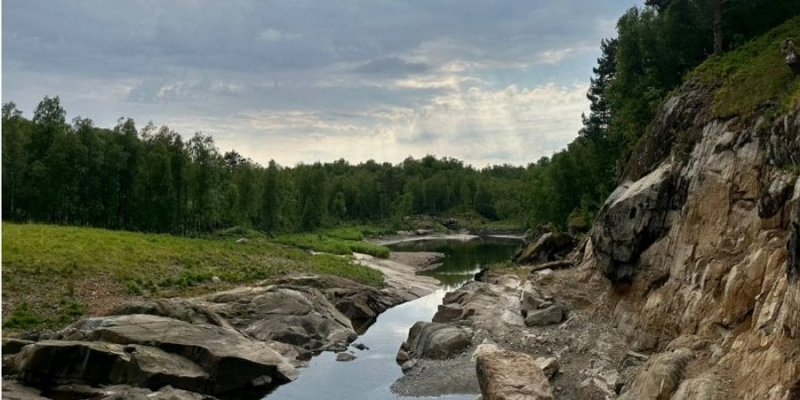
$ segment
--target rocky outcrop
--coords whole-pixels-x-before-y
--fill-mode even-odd
[[[349,342],[357,337],[350,320],[335,308],[322,292],[318,289],[300,286],[267,286],[269,287],[242,288],[208,296],[203,299],[214,311],[230,322],[236,329],[249,336],[262,341],[276,341],[293,345],[306,350],[344,350]]]
[[[607,311],[637,350],[662,352],[673,361],[667,362],[657,353],[650,360],[670,367],[645,366],[625,393],[626,398],[710,398],[714,388],[725,388],[740,399],[789,399],[800,377],[800,353],[791,349],[800,348],[800,248],[798,158],[800,151],[800,109],[759,115],[711,119],[713,89],[694,83],[685,86],[664,105],[647,134],[641,139],[626,170],[624,183],[612,194],[599,213],[591,232],[590,252],[579,267],[592,285],[607,285],[606,293],[598,298],[594,307]],[[693,356],[675,362],[677,343],[690,343]]]
[[[482,398],[486,400],[553,400],[552,390],[547,378],[542,370],[537,364],[533,357],[527,354],[505,351],[495,351],[491,352],[484,352],[477,357],[476,368],[478,380],[480,386]]]
[[[441,359],[445,359],[463,351],[463,350],[471,345],[471,340],[472,332],[467,329],[439,323],[417,322],[410,330],[408,338],[403,344],[400,351],[404,351],[411,357],[418,358]]]

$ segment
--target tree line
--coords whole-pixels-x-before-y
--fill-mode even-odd
[[[669,92],[681,84],[686,73],[719,50],[729,50],[800,13],[800,0],[648,0],[645,7],[632,7],[617,22],[617,37],[604,40],[587,95],[591,105],[578,137],[558,153],[523,166],[502,165],[476,169],[452,158],[409,158],[396,165],[371,161],[354,165],[344,160],[292,166],[260,165],[234,151],[221,153],[210,136],[199,133],[187,139],[168,127],[149,123],[139,128],[132,119],[120,119],[114,129],[97,128],[91,119],[79,117],[68,123],[58,97],[44,97],[28,120],[12,102],[2,105],[3,220],[32,221],[181,234],[196,234],[233,226],[248,226],[270,233],[305,231],[351,222],[388,224],[414,214],[477,214],[491,220],[512,220],[525,227],[551,222],[562,227],[586,229],[600,205],[617,184],[630,152],[653,118],[656,109]]]

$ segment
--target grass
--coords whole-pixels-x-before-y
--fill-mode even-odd
[[[375,234],[375,232],[385,232],[377,228],[350,227],[348,228],[339,228],[311,233],[282,235],[275,239],[275,242],[305,249],[326,253],[342,255],[349,255],[354,252],[367,254],[381,258],[388,258],[391,252],[387,247],[363,241],[365,234]]]
[[[800,104],[800,79],[794,76],[786,65],[780,52],[780,46],[784,39],[791,37],[800,40],[800,16],[790,20],[766,34],[720,57],[714,57],[705,62],[688,76],[719,87],[714,97],[713,114],[718,117],[743,116],[747,117],[769,102],[774,101],[784,111]]]
[[[237,244],[234,239],[191,238],[87,228],[44,225],[3,223],[2,270],[3,326],[7,329],[50,328],[59,327],[86,313],[85,287],[89,282],[104,279],[111,286],[117,286],[127,296],[164,297],[197,294],[210,291],[219,286],[211,283],[213,276],[219,277],[225,286],[281,277],[294,272],[335,275],[377,287],[383,284],[383,274],[370,268],[350,263],[352,258],[330,255],[312,255],[302,250],[280,245],[254,234],[247,244]]]

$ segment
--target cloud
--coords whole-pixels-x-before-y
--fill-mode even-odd
[[[266,2],[196,0],[188,2],[86,0],[50,3],[23,0],[3,1],[3,98],[30,113],[44,95],[60,95],[70,115],[90,116],[101,126],[110,125],[121,115],[168,125],[188,136],[197,130],[213,134],[221,146],[233,146],[262,164],[273,157],[285,164],[320,159],[352,158],[397,161],[408,155],[422,156],[428,153],[458,157],[470,163],[501,162],[525,163],[562,147],[578,132],[581,112],[588,106],[583,96],[601,39],[613,33],[613,21],[633,3],[629,0],[592,1],[588,0],[481,2],[450,0],[438,2],[394,2],[354,1],[345,3],[307,0]]]

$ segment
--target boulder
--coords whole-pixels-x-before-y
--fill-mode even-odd
[[[530,327],[533,326],[543,326],[555,324],[562,322],[566,317],[568,310],[564,305],[556,304],[543,309],[529,311],[525,319],[525,325]]]
[[[552,390],[546,376],[530,355],[507,351],[497,351],[493,352],[486,352],[478,356],[476,364],[476,370],[482,398],[486,400],[553,400]]]
[[[630,282],[633,278],[634,266],[637,262],[639,255],[668,230],[669,224],[666,217],[670,207],[674,188],[672,166],[666,163],[654,171],[635,182],[626,182],[619,186],[608,198],[598,214],[591,235],[594,253],[601,261],[600,266],[604,275],[614,283]]]
[[[16,367],[19,373],[19,378],[23,383],[38,386],[49,386],[58,384],[79,383],[96,385],[103,384],[124,383],[130,368],[131,355],[125,352],[124,345],[98,342],[57,341],[45,340],[25,347],[16,357]]]
[[[446,324],[439,323],[417,322],[410,329],[408,338],[406,342],[407,347],[411,349],[411,356],[416,358],[445,359],[450,357],[462,351],[471,345],[471,332],[463,328],[451,326]]]
[[[672,395],[678,388],[682,380],[684,371],[690,359],[691,351],[684,349],[679,349],[675,351],[662,353],[650,358],[640,369],[627,391],[619,397],[619,400],[655,400],[670,399]]]
[[[211,386],[209,393],[220,393],[259,385],[267,378],[271,386],[289,382],[297,376],[297,370],[266,343],[253,340],[234,330],[207,324],[192,325],[186,322],[164,317],[137,314],[133,315],[87,318],[79,321],[60,334],[66,337],[81,337],[85,340],[107,342],[96,345],[117,344],[125,345],[132,344],[148,345],[185,358],[198,365],[210,375]]]
[[[543,234],[536,240],[515,255],[514,262],[521,264],[538,264],[557,260],[563,258],[572,251],[577,242],[574,237],[565,233],[557,232],[549,232]]]
[[[328,350],[341,351],[346,349],[348,344],[357,337],[350,320],[338,310],[332,304],[320,290],[307,287],[283,285],[272,287],[242,288],[210,295],[204,298],[215,312],[228,320],[236,329],[249,336],[262,341],[277,341],[290,344],[308,351]]]

